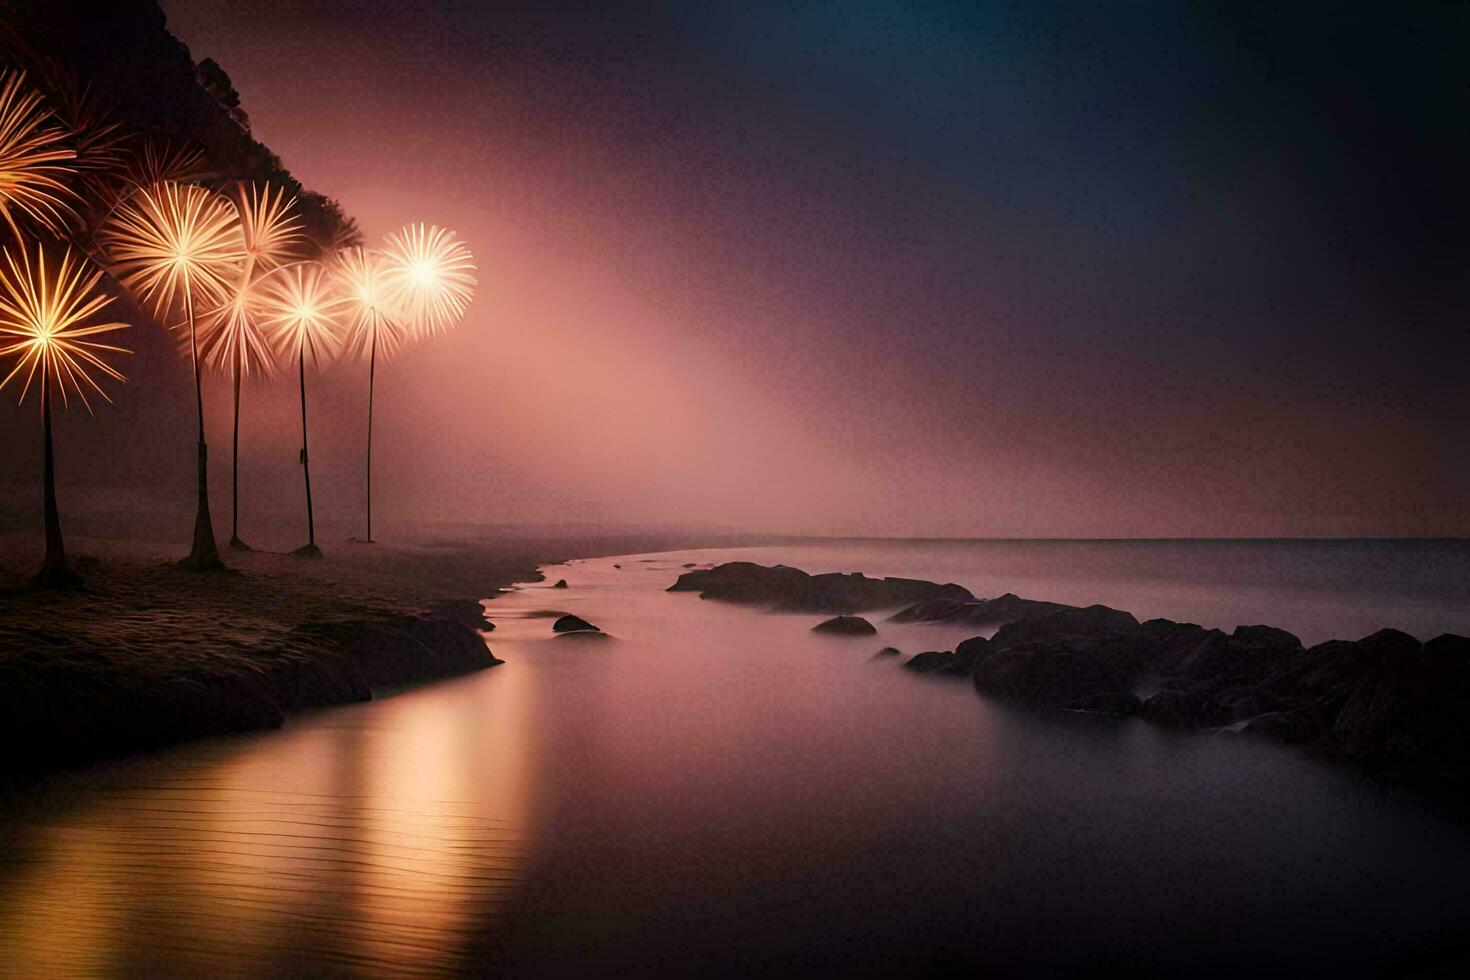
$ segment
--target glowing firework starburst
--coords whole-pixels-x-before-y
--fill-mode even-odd
[[[396,294],[394,269],[388,257],[382,252],[353,248],[339,254],[331,268],[337,279],[343,302],[343,316],[346,327],[346,347],[353,355],[372,356],[375,350],[385,356],[397,353],[410,338],[399,310],[393,305]]]
[[[228,201],[198,186],[169,182],[142,189],[121,205],[99,234],[104,248],[116,265],[118,276],[128,288],[162,314],[173,308],[181,299],[190,309],[197,299],[217,306],[229,297],[245,257],[237,212]]]
[[[295,196],[288,197],[284,189],[265,185],[249,184],[236,187],[231,199],[238,214],[243,248],[255,271],[265,271],[304,257],[302,253],[306,243],[303,225],[297,212]]]
[[[231,198],[237,213],[244,257],[238,276],[225,300],[202,315],[199,329],[201,356],[212,369],[243,374],[271,374],[275,366],[275,358],[262,324],[261,277],[300,256],[306,242],[301,221],[295,211],[295,198],[287,198],[285,190],[257,185],[239,185]]]
[[[65,182],[74,175],[74,168],[63,163],[75,159],[75,152],[63,144],[66,133],[53,124],[40,95],[27,84],[24,72],[15,71],[0,75],[0,214],[16,238],[21,238],[15,215],[19,212],[49,232],[58,233],[76,216],[71,203],[75,196]]]
[[[260,305],[263,320],[282,354],[304,359],[308,356],[318,363],[336,353],[340,345],[343,331],[340,317],[342,298],[330,276],[320,263],[306,262],[285,267],[261,282]]]
[[[67,248],[49,271],[45,251],[37,244],[34,265],[27,249],[19,249],[19,261],[10,249],[5,249],[0,267],[0,357],[15,356],[18,362],[0,383],[0,389],[23,373],[22,401],[38,374],[60,393],[65,405],[69,392],[77,395],[90,412],[88,389],[110,402],[109,398],[93,377],[95,373],[121,382],[123,375],[103,360],[104,355],[130,353],[124,348],[90,339],[128,327],[121,322],[89,323],[112,299],[96,290],[101,274]]]
[[[416,223],[386,238],[386,250],[395,293],[395,305],[414,328],[426,335],[435,335],[446,331],[463,316],[473,297],[475,285],[473,255],[451,230]]]
[[[275,372],[277,358],[264,329],[259,293],[260,279],[239,288],[226,302],[201,314],[198,326],[201,357],[209,368],[223,372],[239,371],[242,376],[261,375],[269,376]],[[181,337],[181,343],[187,344],[187,337]]]

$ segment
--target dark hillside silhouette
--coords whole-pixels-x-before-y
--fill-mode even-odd
[[[0,0],[0,57],[26,69],[39,85],[67,73],[121,124],[179,144],[199,146],[211,172],[219,178],[274,183],[297,195],[306,228],[311,237],[324,244],[338,240],[354,226],[335,200],[303,188],[271,150],[250,135],[247,114],[225,68],[207,56],[196,63],[189,49],[168,31],[165,16],[156,0]]]

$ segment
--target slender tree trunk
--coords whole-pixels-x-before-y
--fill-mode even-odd
[[[250,550],[238,536],[238,516],[239,512],[238,489],[240,405],[241,381],[241,371],[240,358],[238,355],[234,367],[233,387],[234,409],[232,451],[232,533],[230,547],[239,550]]]
[[[372,543],[372,443],[375,371],[377,329],[375,324],[371,342],[367,445],[367,542]]]
[[[42,364],[41,395],[44,434],[43,497],[45,537],[45,555],[38,582],[45,585],[65,584],[72,577],[66,562],[56,499],[54,470],[51,399],[48,365]]]
[[[207,468],[207,447],[205,439],[201,373],[191,292],[186,285],[185,292],[186,313],[190,335],[191,353],[196,391],[196,400],[198,427],[198,499],[192,549],[186,564],[198,570],[217,569],[223,567],[215,541],[209,507]]]
[[[299,375],[301,399],[302,436],[301,462],[304,474],[308,524],[308,545],[302,550],[312,554],[316,549],[314,538],[314,520],[309,469],[305,380],[304,368],[305,356],[305,346],[303,342],[299,351]]]

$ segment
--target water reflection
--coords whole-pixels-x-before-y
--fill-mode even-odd
[[[705,975],[958,969],[1015,976],[1118,971],[1164,975],[1375,975],[1453,956],[1464,941],[1459,905],[1470,862],[1465,828],[1421,813],[1351,775],[1275,746],[1124,721],[1028,711],[979,698],[970,686],[911,674],[876,649],[951,649],[965,627],[878,622],[878,636],[857,640],[810,633],[815,617],[764,613],[664,590],[686,563],[725,560],[719,552],[578,562],[548,570],[571,587],[527,586],[489,603],[500,668],[373,702],[292,719],[283,732],[197,744],[60,779],[0,806],[0,971],[21,974],[320,974]],[[800,564],[976,582],[994,574],[995,549],[898,545],[801,551]],[[606,630],[604,640],[552,636],[550,615],[573,611]],[[1189,616],[1189,595],[1134,577],[1123,584],[1166,604],[1159,612]],[[1268,622],[1302,595],[1280,586]],[[795,561],[791,552],[749,552],[755,561]]]
[[[2,819],[8,843],[0,876],[0,947],[6,951],[5,972],[23,976],[67,974],[300,973],[450,974],[464,971],[471,938],[490,930],[512,902],[522,881],[529,798],[525,706],[517,679],[509,673],[413,691],[391,699],[298,718],[282,733],[204,743],[56,780],[35,805],[21,806]]]

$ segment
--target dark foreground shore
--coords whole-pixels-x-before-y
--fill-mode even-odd
[[[0,762],[0,781],[192,738],[281,726],[293,710],[371,699],[377,691],[494,666],[493,637],[479,601],[514,582],[536,580],[538,565],[571,557],[678,546],[684,540],[661,534],[610,533],[449,539],[414,545],[338,543],[320,560],[266,552],[230,552],[226,572],[197,573],[177,568],[168,544],[79,539],[72,562],[85,587],[65,592],[32,588],[10,561],[0,573],[0,736],[11,749]]]
[[[1101,605],[1082,607],[1005,595],[980,599],[961,586],[905,579],[870,579],[857,573],[809,575],[799,570],[740,562],[684,573],[669,591],[698,591],[703,598],[763,605],[771,609],[839,615],[813,628],[857,635],[873,632],[855,613],[882,611],[891,622],[942,623],[973,628],[976,634],[948,650],[923,651],[902,660],[911,671],[968,679],[980,693],[1053,709],[1141,718],[1158,725],[1239,733],[1306,747],[1391,782],[1408,784],[1458,805],[1470,804],[1470,638],[1447,633],[1424,641],[1388,627],[1356,640],[1335,639],[1306,648],[1292,633],[1266,625],[1242,625],[1229,632],[1159,618],[1141,622],[1128,612]]]

